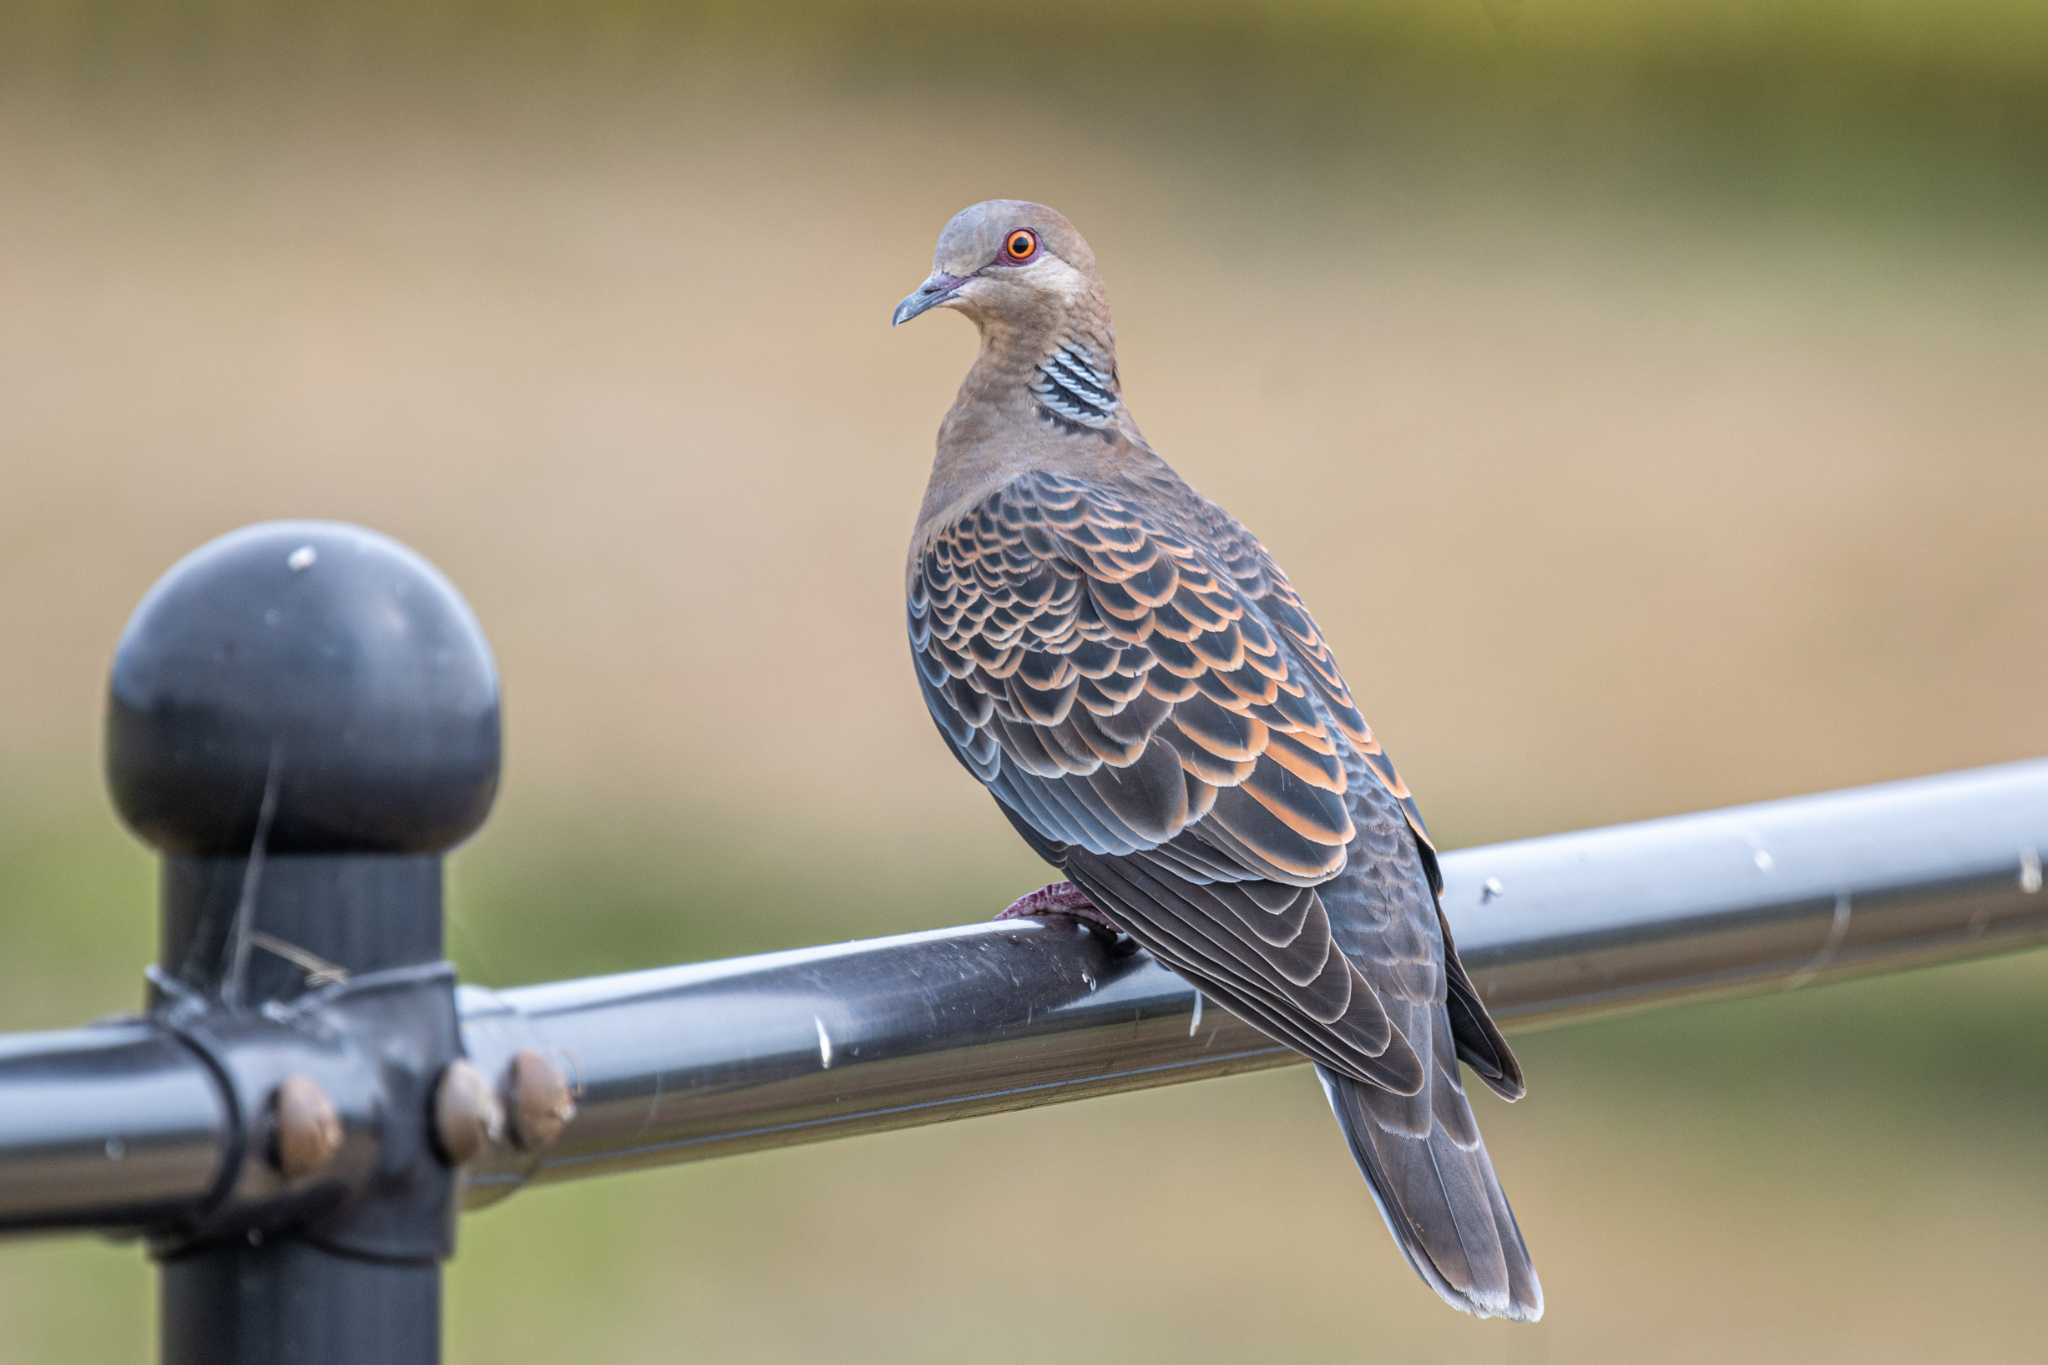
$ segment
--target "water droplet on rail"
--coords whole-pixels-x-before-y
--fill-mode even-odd
[[[1775,857],[1766,850],[1759,848],[1754,851],[1753,862],[1757,869],[1762,872],[1771,872],[1775,866]]]
[[[2022,892],[2030,895],[2040,892],[2043,886],[2043,862],[2038,850],[2031,848],[2021,850],[2018,884]]]
[[[1504,885],[1498,877],[1489,877],[1483,884],[1481,890],[1481,897],[1482,905],[1504,896]]]
[[[814,1024],[818,1041],[821,1069],[830,1069],[833,1063],[833,1052],[832,1043],[821,1016],[814,1015]]]
[[[124,1141],[118,1138],[107,1138],[104,1144],[104,1151],[107,1158],[111,1161],[117,1162],[123,1160],[126,1154],[126,1147]]]
[[[304,572],[317,561],[317,550],[311,544],[298,547],[287,557],[287,566],[294,573]]]

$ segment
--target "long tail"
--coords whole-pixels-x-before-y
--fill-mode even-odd
[[[1542,1317],[1544,1296],[1526,1246],[1491,1164],[1466,1097],[1455,1083],[1434,1069],[1420,1096],[1404,1097],[1349,1079],[1318,1065],[1317,1072],[1352,1153],[1395,1240],[1421,1277],[1449,1304],[1478,1316],[1533,1321]]]

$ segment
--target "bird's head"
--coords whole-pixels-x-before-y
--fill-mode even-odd
[[[991,200],[973,205],[954,216],[941,232],[934,253],[932,274],[895,307],[891,323],[897,326],[937,307],[966,313],[984,331],[1035,331],[1079,312],[1105,314],[1093,251],[1070,222],[1058,212],[1043,205],[1017,200]]]

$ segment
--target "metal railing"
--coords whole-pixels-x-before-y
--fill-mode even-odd
[[[70,1031],[0,1038],[0,1229],[142,1231],[163,1265],[162,1358],[167,1362],[416,1362],[438,1357],[439,1274],[457,1213],[546,1182],[1006,1110],[1298,1061],[1128,946],[1054,924],[1008,921],[659,970],[498,990],[458,985],[441,957],[440,855],[481,824],[498,780],[497,683],[483,635],[451,586],[403,548],[351,527],[283,523],[238,532],[188,558],[146,597],[117,654],[108,732],[109,778],[127,821],[164,853],[162,942],[144,1015]],[[1481,993],[1514,1028],[1704,994],[1787,988],[1848,975],[2016,949],[2048,941],[2048,760],[1455,852],[1444,858],[1446,911]]]

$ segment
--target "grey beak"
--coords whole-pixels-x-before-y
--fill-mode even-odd
[[[892,326],[898,326],[943,303],[953,296],[968,279],[935,270],[921,285],[898,304],[892,313]]]

